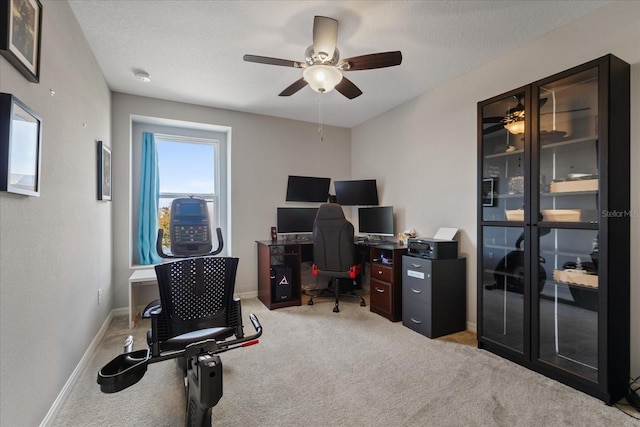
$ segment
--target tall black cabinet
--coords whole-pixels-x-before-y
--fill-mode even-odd
[[[601,58],[495,97],[478,103],[478,346],[610,403],[624,396],[629,381],[630,289],[630,173],[629,169],[630,69],[628,64],[611,55]]]

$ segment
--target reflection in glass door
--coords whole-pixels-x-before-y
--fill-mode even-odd
[[[525,117],[526,91],[519,91],[488,104],[482,107],[482,175],[482,221],[524,221],[525,197],[525,172],[526,168],[525,145],[526,115]]]
[[[598,381],[598,308],[599,304],[598,261],[599,162],[598,109],[598,68],[593,68],[540,86],[538,96],[540,130],[537,142],[539,165],[538,217],[541,221],[538,225],[538,246],[540,258],[547,260],[544,264],[546,281],[541,289],[538,305],[538,359],[594,381]]]
[[[539,308],[539,359],[573,372],[594,381],[598,379],[598,236],[597,230],[586,230],[553,228],[546,234],[539,237],[540,256],[546,260],[544,265],[547,279],[540,293]]]
[[[482,336],[521,353],[525,351],[524,315],[525,311],[525,271],[524,230],[520,227],[507,227],[485,226],[483,230],[482,289]]]

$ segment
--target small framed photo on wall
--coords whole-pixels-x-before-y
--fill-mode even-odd
[[[12,94],[0,93],[0,190],[30,196],[40,196],[41,174],[41,146],[42,124],[41,118]]]
[[[97,181],[98,185],[97,190],[97,196],[98,200],[110,201],[112,197],[112,183],[111,176],[112,178],[111,157],[111,149],[101,141],[98,141],[97,146]]]
[[[2,0],[0,4],[0,47],[0,53],[31,82],[38,83],[40,74],[42,12],[42,5],[39,0]]]

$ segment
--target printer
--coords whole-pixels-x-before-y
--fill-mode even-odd
[[[445,240],[430,238],[416,237],[418,238],[409,238],[407,243],[408,255],[421,258],[434,260],[439,259],[454,259],[458,258],[458,241],[454,240]]]

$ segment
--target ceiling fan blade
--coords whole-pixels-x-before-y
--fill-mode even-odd
[[[252,55],[244,55],[243,60],[247,62],[262,63],[262,64],[282,66],[298,68],[302,68],[306,66],[306,64],[302,64],[301,62],[295,61],[262,56]]]
[[[349,99],[353,99],[361,95],[362,91],[353,83],[349,80],[343,76],[342,80],[335,87],[336,90]]]
[[[298,91],[304,87],[308,84],[303,78],[301,78],[289,86],[280,93],[279,96],[290,96]]]
[[[336,48],[338,29],[338,21],[334,19],[322,16],[314,16],[313,33],[313,46],[315,54],[324,62],[332,59]]]
[[[585,108],[580,108],[568,110],[557,111],[553,112],[548,112],[542,113],[539,115],[548,115],[555,114],[568,113],[581,111],[585,111],[590,109],[590,107],[583,107]]]
[[[503,121],[504,119],[504,117],[499,116],[495,116],[493,117],[487,117],[483,118],[483,123],[499,123]]]
[[[364,70],[388,67],[400,65],[402,61],[402,55],[400,51],[395,51],[391,52],[387,52],[371,54],[348,58],[341,60],[338,66],[343,68],[346,71]]]
[[[495,124],[497,125],[493,125],[484,129],[483,130],[483,135],[486,135],[497,131],[503,129],[505,129],[503,124]]]

